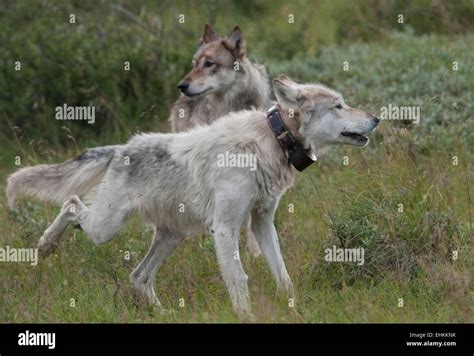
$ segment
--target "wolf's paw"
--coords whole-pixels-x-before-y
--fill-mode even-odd
[[[247,231],[247,246],[250,253],[253,257],[259,257],[261,254],[262,253],[257,241],[256,240],[255,236]]]
[[[39,239],[37,246],[39,256],[44,258],[50,255],[57,247],[57,243],[51,242],[50,240],[46,239],[44,235]]]
[[[161,315],[171,315],[177,312],[173,309],[169,309],[165,308],[160,304],[155,304],[156,307]]]
[[[156,307],[161,311],[159,312],[165,311],[156,294],[152,284],[150,282],[149,278],[145,275],[136,275],[133,271],[130,277],[130,279],[134,288],[136,297],[139,303],[151,306]]]
[[[240,321],[244,323],[254,323],[256,322],[256,318],[253,313],[252,313],[248,310],[238,310],[240,311],[236,311],[237,316]]]

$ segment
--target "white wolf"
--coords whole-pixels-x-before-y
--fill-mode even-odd
[[[210,126],[202,126],[188,132],[173,134],[142,134],[134,137],[127,144],[87,150],[75,159],[54,165],[43,165],[24,168],[9,176],[7,190],[8,203],[12,207],[18,194],[32,195],[41,199],[64,203],[60,213],[39,240],[38,247],[43,256],[49,254],[57,245],[65,229],[71,222],[80,224],[83,231],[97,244],[109,241],[116,235],[132,211],[138,211],[147,222],[155,226],[154,240],[147,254],[130,276],[132,283],[150,302],[160,305],[153,287],[156,271],[189,233],[210,232],[213,237],[221,272],[228,288],[235,311],[240,314],[250,314],[247,280],[238,252],[239,231],[247,216],[251,213],[251,227],[279,289],[293,296],[293,287],[282,257],[273,218],[281,196],[293,183],[294,169],[289,161],[288,152],[282,149],[267,120],[267,113],[259,111],[241,111],[227,115]],[[368,142],[366,135],[376,127],[379,119],[371,114],[348,107],[339,93],[320,85],[298,84],[284,75],[274,79],[274,89],[278,102],[276,107],[287,130],[305,149],[319,155],[332,145],[345,144],[364,147]],[[218,155],[225,152],[256,155],[257,170],[239,167],[222,167],[217,165]],[[79,196],[93,202],[88,208]]]

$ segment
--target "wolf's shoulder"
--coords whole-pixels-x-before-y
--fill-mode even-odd
[[[125,146],[130,147],[137,147],[150,146],[158,144],[165,144],[174,136],[177,134],[169,133],[155,133],[151,132],[149,133],[141,133],[133,135],[126,144]]]

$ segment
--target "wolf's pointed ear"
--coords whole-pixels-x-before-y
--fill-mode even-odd
[[[217,32],[215,30],[210,24],[205,24],[204,30],[201,41],[201,44],[208,43],[217,40],[218,38]]]
[[[289,85],[297,85],[297,83],[289,77],[288,76],[284,74],[281,74],[274,79],[280,81],[288,84]]]
[[[299,93],[298,84],[285,75],[280,75],[273,79],[273,87],[277,101],[283,104],[294,106],[298,106],[298,95]]]
[[[223,43],[226,48],[230,51],[237,57],[241,59],[245,56],[246,52],[246,43],[243,36],[242,32],[238,26],[236,26],[228,37],[229,38],[225,39]]]

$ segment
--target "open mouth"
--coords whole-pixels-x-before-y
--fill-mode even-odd
[[[347,137],[348,137],[357,142],[360,143],[364,144],[368,142],[368,137],[365,136],[361,134],[353,132],[349,132],[345,131],[340,133],[342,134],[340,135]]]
[[[204,94],[213,89],[211,88],[213,87],[210,87],[200,92],[196,93],[184,93],[187,97],[191,97],[190,98],[199,96]]]

